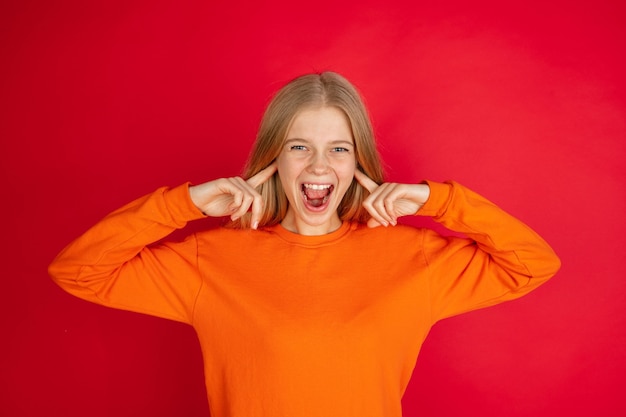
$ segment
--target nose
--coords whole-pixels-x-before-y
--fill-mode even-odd
[[[317,152],[313,155],[312,154],[308,168],[309,172],[317,175],[321,175],[325,174],[329,171],[330,167],[329,162],[326,156],[323,153]]]

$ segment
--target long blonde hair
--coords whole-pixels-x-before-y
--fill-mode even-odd
[[[264,113],[251,154],[245,168],[243,177],[248,179],[272,163],[279,155],[283,146],[290,126],[297,113],[305,108],[324,106],[334,107],[344,112],[349,120],[355,144],[356,166],[378,184],[383,183],[383,171],[379,155],[377,151],[373,130],[367,110],[356,88],[342,76],[333,72],[323,72],[318,74],[307,74],[294,79],[277,92]],[[257,188],[263,199],[264,211],[258,227],[275,225],[283,220],[287,212],[288,202],[277,173],[273,177]],[[354,179],[338,208],[338,213],[341,220],[365,222],[369,216],[361,204],[369,193]],[[250,212],[237,221],[231,223],[231,227],[244,228],[250,227]]]

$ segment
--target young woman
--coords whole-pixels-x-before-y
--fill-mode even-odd
[[[67,247],[49,267],[53,279],[69,293],[103,305],[145,313],[191,324],[197,332],[204,356],[206,385],[212,417],[251,416],[401,416],[401,399],[424,338],[433,324],[443,318],[520,297],[549,279],[559,269],[559,260],[548,245],[532,230],[482,197],[456,183],[385,184],[368,116],[356,89],[340,75],[328,72],[299,77],[280,90],[266,110],[244,177],[218,179],[200,185],[163,188],[112,213]],[[153,244],[188,222],[205,216],[230,217],[228,225],[192,235],[182,242]],[[398,224],[398,218],[410,215],[430,216],[452,230],[463,233],[467,238],[444,237],[432,231]]]

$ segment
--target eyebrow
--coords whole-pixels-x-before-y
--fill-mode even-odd
[[[354,142],[345,140],[333,140],[335,141],[330,141],[329,144],[334,145],[349,144],[347,145],[355,146]],[[285,140],[285,144],[287,144],[293,142],[298,142],[311,143],[308,140],[300,138],[293,138]]]

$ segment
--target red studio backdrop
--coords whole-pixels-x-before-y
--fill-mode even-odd
[[[0,416],[209,416],[199,349],[193,329],[182,324],[96,306],[67,295],[47,277],[47,265],[64,246],[108,212],[160,186],[202,181],[241,173],[265,104],[279,85],[302,73],[332,69],[345,75],[362,91],[370,109],[390,181],[456,180],[491,199],[533,227],[553,245],[564,265],[553,280],[521,300],[447,319],[435,325],[424,346],[403,401],[405,416],[625,416],[626,274],[623,251],[626,205],[626,99],[625,2],[604,0],[503,2],[499,1],[267,1],[65,1],[5,0],[0,7],[0,146],[3,226],[0,367]],[[209,221],[191,227],[211,227]]]

